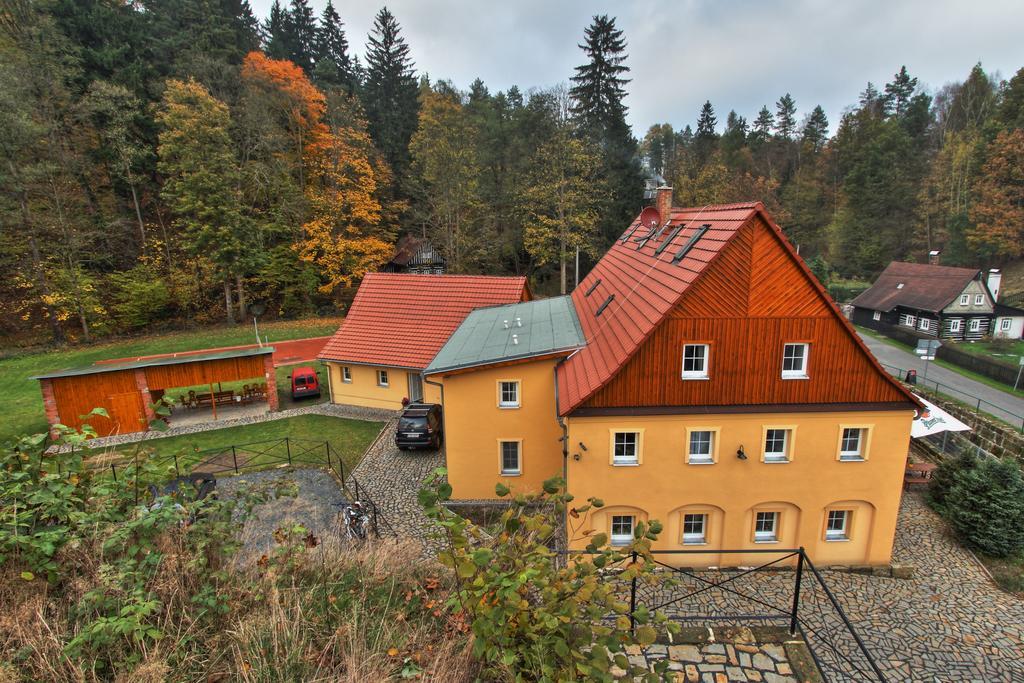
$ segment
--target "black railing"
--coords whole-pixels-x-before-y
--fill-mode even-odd
[[[834,594],[803,548],[792,549],[692,550],[663,550],[650,552],[653,563],[667,574],[654,581],[633,579],[621,588],[623,601],[628,593],[631,625],[635,625],[635,612],[642,607],[651,612],[659,611],[674,622],[694,626],[726,625],[741,626],[759,625],[784,627],[793,636],[803,640],[823,677],[829,681],[886,681],[885,676]],[[676,565],[687,557],[703,556],[755,556],[773,559],[751,567],[695,569]],[[634,553],[622,562],[637,561],[638,554]],[[671,556],[676,562],[666,562]]]
[[[360,501],[369,508],[373,534],[379,538],[384,534],[395,538],[396,532],[367,492],[329,442],[285,437],[278,439],[238,444],[188,453],[149,457],[148,461],[169,471],[172,467],[176,478],[195,472],[201,472],[216,475],[241,475],[282,466],[305,467],[324,467],[338,479],[343,491],[350,500]],[[115,482],[124,479],[126,471],[134,470],[133,484],[137,504],[144,492],[147,483],[161,483],[140,481],[138,458],[126,459],[107,465]]]

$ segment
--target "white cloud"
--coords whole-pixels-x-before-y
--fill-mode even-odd
[[[432,79],[449,79],[464,88],[479,75],[493,92],[517,84],[523,91],[566,81],[584,57],[577,46],[592,14],[607,13],[616,16],[629,44],[629,118],[638,136],[652,123],[667,121],[678,127],[694,122],[701,104],[710,98],[722,123],[731,108],[752,120],[761,104],[772,104],[787,91],[796,99],[801,116],[819,103],[827,110],[833,131],[842,110],[853,103],[869,79],[880,87],[904,64],[925,85],[935,89],[950,81],[963,79],[976,61],[1008,78],[1024,64],[1018,31],[1024,24],[1024,3],[1014,0],[963,2],[955,0],[873,0],[869,2],[820,2],[812,0],[757,1],[643,0],[628,3],[533,0],[494,2],[395,0],[386,4],[401,24],[419,72],[428,72]],[[335,1],[354,51],[361,54],[378,5]],[[255,0],[256,13],[265,15],[272,0]],[[312,0],[318,11],[327,0]]]

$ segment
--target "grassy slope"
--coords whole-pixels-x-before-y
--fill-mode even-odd
[[[354,467],[367,447],[382,429],[383,423],[348,419],[319,415],[300,415],[295,417],[172,437],[147,439],[140,445],[151,450],[156,458],[178,456],[181,464],[196,460],[195,452],[287,438],[296,440],[293,444],[293,453],[298,454],[313,446],[311,441],[331,443],[332,454],[340,455],[346,467]],[[269,458],[278,460],[284,457],[286,451],[282,445],[271,448]],[[310,450],[306,458],[319,461],[323,458],[323,449]],[[134,445],[120,449],[122,454],[128,456],[132,454]],[[265,445],[252,449],[256,451],[267,450],[269,446]],[[256,463],[262,462],[257,458]]]
[[[165,353],[254,343],[254,335],[251,326],[239,326],[206,328],[198,330],[142,337],[124,341],[17,355],[0,360],[0,385],[3,391],[3,418],[0,422],[0,442],[18,434],[43,432],[47,428],[38,382],[27,379],[33,374],[72,366],[85,365],[104,359]],[[314,319],[310,320],[269,323],[261,326],[261,335],[266,334],[270,342],[328,335],[336,331],[339,319]]]

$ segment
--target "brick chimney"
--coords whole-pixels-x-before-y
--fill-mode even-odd
[[[663,185],[656,189],[656,208],[658,211],[662,225],[666,222],[670,220],[673,198],[673,189],[671,186]]]
[[[928,256],[928,263],[931,265],[940,265],[940,260],[941,250],[930,250]]]

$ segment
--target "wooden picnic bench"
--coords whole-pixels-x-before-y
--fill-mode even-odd
[[[209,405],[213,404],[220,405],[230,404],[235,402],[235,391],[222,391],[220,392],[196,394],[196,399],[199,406]]]
[[[918,463],[908,463],[906,467],[904,481],[904,488],[909,489],[916,486],[926,486],[930,483],[932,475],[938,466],[932,463],[924,462]]]

